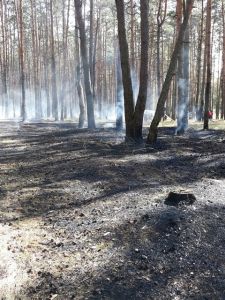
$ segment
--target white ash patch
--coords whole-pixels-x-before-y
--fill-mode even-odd
[[[1,243],[0,252],[0,291],[1,299],[15,299],[15,296],[18,295],[23,283],[27,280],[24,276],[23,272],[20,268],[16,255],[12,252],[10,248],[10,244],[12,243],[13,237],[12,231],[10,227],[6,225],[0,225],[0,239]]]

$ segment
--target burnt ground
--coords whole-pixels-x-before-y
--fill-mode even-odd
[[[112,129],[99,129],[91,132],[87,130],[79,130],[70,125],[30,124],[21,127],[12,123],[0,123],[0,299],[62,299],[221,299],[225,299],[225,138],[223,130],[199,131],[191,130],[184,136],[174,136],[174,129],[168,128],[160,129],[158,143],[149,148],[129,146],[123,143],[123,136]],[[197,201],[190,205],[169,206],[165,200],[170,192],[178,192],[182,190],[194,195]]]

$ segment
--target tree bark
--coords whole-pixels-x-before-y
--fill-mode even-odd
[[[8,104],[9,106],[8,100],[9,102],[8,96],[7,77],[8,72],[7,57],[7,43],[6,39],[7,35],[6,28],[4,25],[4,24],[7,20],[6,19],[6,14],[4,10],[4,7],[6,10],[6,7],[3,6],[3,2],[2,0],[0,1],[1,21],[1,25],[2,45],[2,54],[0,58],[1,65],[1,69],[2,89],[2,106],[5,107],[5,115],[6,119],[8,116]]]
[[[207,10],[206,29],[206,41],[207,69],[207,75],[205,93],[205,101],[204,120],[204,124],[203,129],[206,130],[209,128],[209,118],[208,116],[210,99],[211,95],[211,30],[212,4],[212,0],[207,0]]]
[[[54,38],[53,21],[53,0],[51,0],[50,3],[50,9],[51,27],[51,61],[52,81],[52,110],[53,118],[56,120],[54,121],[58,121],[58,98],[57,94],[56,75],[56,71],[55,52]]]
[[[187,130],[188,126],[189,93],[189,25],[187,25],[184,36],[184,38],[181,52],[179,56],[178,63],[178,71],[179,75],[178,84],[178,109],[177,124],[177,128],[176,133],[178,134],[182,134]]]
[[[225,16],[224,1],[222,1],[222,12],[223,30],[223,45],[222,58],[222,62],[221,79],[221,93],[222,97],[221,102],[221,118],[224,119],[225,119]],[[218,114],[219,116],[219,113]]]
[[[85,30],[85,24],[82,15],[82,1],[78,0],[74,0],[76,15],[77,22],[79,27],[80,38],[81,54],[83,66],[84,76],[85,93],[86,95],[87,106],[88,126],[89,129],[94,129],[95,127],[94,106],[93,95],[91,87],[90,74],[90,69],[87,52],[87,46]]]
[[[141,55],[140,78],[140,84],[137,102],[136,104],[134,116],[134,137],[136,142],[142,141],[142,136],[143,118],[146,105],[147,96],[148,80],[148,58],[149,36],[149,23],[148,19],[149,9],[149,1],[147,0],[142,0],[140,5],[141,13]]]
[[[119,47],[117,44],[116,51],[116,129],[119,131],[121,131],[123,127],[123,89],[122,74],[121,67],[120,54]]]
[[[203,33],[204,15],[204,0],[202,0],[202,4],[201,21],[200,30],[199,34],[198,49],[197,56],[198,54],[197,65],[197,69],[196,71],[197,75],[196,92],[196,100],[195,102],[197,115],[197,119],[199,119],[198,114],[199,108],[200,108],[199,104],[200,88],[201,71],[202,61],[202,51]]]
[[[157,17],[157,55],[157,97],[159,97],[161,88],[161,67],[160,48],[160,41],[162,29],[162,27],[164,23],[166,18],[167,8],[167,0],[163,0],[165,1],[164,6],[165,4],[163,16],[161,15],[162,13],[162,0],[159,0],[159,3]]]
[[[93,82],[93,35],[94,37],[93,33],[94,17],[93,13],[94,7],[94,5],[93,0],[90,0],[90,28],[89,33],[90,31],[89,38],[89,59],[90,73],[91,83],[94,83]],[[92,88],[93,86],[93,84],[92,84]]]
[[[23,26],[23,15],[22,0],[20,0],[19,3],[19,32],[20,30],[19,39],[19,48],[20,66],[20,72],[21,90],[22,97],[21,106],[21,117],[23,123],[26,119],[26,102],[25,85],[25,81],[24,62],[24,46]]]
[[[79,118],[79,122],[78,126],[79,128],[83,128],[84,127],[85,117],[85,108],[84,97],[83,88],[81,82],[81,66],[80,49],[80,45],[78,33],[78,29],[77,26],[75,30],[76,48],[76,59],[77,63],[76,70],[76,83],[77,91],[79,102],[79,107],[80,111]]]
[[[33,80],[35,99],[35,119],[41,120],[40,101],[39,95],[40,95],[39,91],[38,68],[37,47],[36,28],[35,12],[36,8],[36,0],[30,0],[31,6],[31,12],[32,32],[32,40],[33,60],[33,67],[32,69],[34,78]]]
[[[129,55],[127,39],[126,35],[125,20],[125,8],[124,1],[118,0],[116,0],[118,26],[119,45],[120,49],[121,64],[124,93],[125,120],[126,124],[126,138],[129,139],[133,139],[134,137],[133,123],[134,107],[134,101],[132,84],[129,60]]]

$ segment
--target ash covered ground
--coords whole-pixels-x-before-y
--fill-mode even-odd
[[[174,136],[174,128],[160,128],[158,143],[146,149],[142,146],[136,147],[123,143],[123,135],[109,128],[92,131],[76,129],[72,124],[28,124],[20,127],[12,123],[0,123],[0,299],[144,299],[225,299],[225,136],[222,130],[201,131],[192,129],[183,136]],[[169,193],[187,191],[195,196],[196,201],[190,205],[169,206],[165,201]]]

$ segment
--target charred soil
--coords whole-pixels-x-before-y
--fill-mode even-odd
[[[123,141],[123,136],[112,129],[99,129],[92,131],[77,129],[70,124],[28,124],[20,127],[16,124],[8,123],[0,123],[0,299],[54,299],[58,300],[85,299],[225,299],[225,138],[224,131],[216,130],[206,131],[190,130],[183,136],[174,136],[174,128],[160,128],[158,142],[150,147],[126,145]],[[189,201],[188,205],[168,205],[166,200],[171,193],[192,195],[194,201]]]

